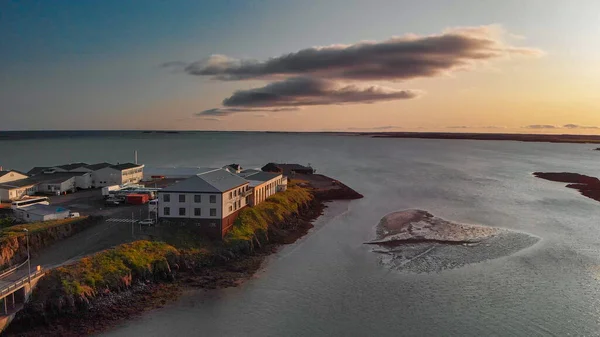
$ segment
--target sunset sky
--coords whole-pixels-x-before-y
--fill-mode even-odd
[[[62,1],[0,1],[0,130],[137,129],[347,131],[392,131],[600,133],[600,0],[533,0],[411,1],[185,1],[68,0]]]

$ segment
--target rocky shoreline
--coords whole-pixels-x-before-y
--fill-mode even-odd
[[[600,201],[600,179],[593,177],[575,173],[561,172],[557,173],[535,172],[532,174],[536,177],[547,180],[557,182],[567,183],[566,187],[578,190],[582,195],[597,201]]]
[[[156,282],[138,283],[122,291],[104,293],[90,301],[89,308],[72,313],[40,319],[39,315],[29,315],[26,310],[19,313],[11,325],[3,332],[2,336],[82,336],[94,334],[107,330],[119,323],[148,311],[162,307],[170,302],[175,301],[185,289],[215,289],[238,286],[251,277],[259,270],[266,257],[276,252],[281,245],[290,244],[307,234],[313,226],[312,222],[321,215],[326,207],[325,202],[337,199],[356,199],[363,196],[346,186],[342,187],[332,183],[337,186],[333,195],[325,192],[317,193],[313,186],[313,201],[294,215],[277,224],[269,225],[267,239],[247,252],[230,252],[229,256],[221,258],[210,266],[199,268],[186,268],[182,265],[175,273],[175,280],[170,283]]]

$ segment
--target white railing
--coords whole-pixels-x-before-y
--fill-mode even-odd
[[[29,279],[29,275],[27,275],[16,281],[10,285],[1,289],[0,292],[0,298],[4,297],[9,294],[22,287],[26,283],[27,283]],[[42,270],[36,270],[35,272],[31,274],[31,278],[35,278],[35,277],[43,274],[45,272]]]
[[[11,274],[17,269],[25,265],[28,261],[27,259],[26,261],[16,266],[10,267],[1,273],[0,274],[0,279],[6,276]]]

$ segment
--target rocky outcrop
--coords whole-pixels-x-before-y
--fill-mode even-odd
[[[569,183],[566,187],[578,190],[582,195],[600,202],[600,180],[597,178],[580,174],[563,172],[557,173],[552,173],[536,172],[532,174],[539,178],[556,182]]]

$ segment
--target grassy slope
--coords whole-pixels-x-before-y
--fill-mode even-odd
[[[236,244],[242,241],[252,241],[258,233],[262,233],[266,232],[271,224],[282,222],[285,218],[298,211],[301,206],[306,204],[311,201],[313,197],[309,190],[292,183],[285,192],[275,194],[257,206],[244,208],[240,213],[235,222],[233,227],[225,237],[225,244]]]
[[[132,243],[120,245],[112,249],[103,251],[82,259],[74,264],[52,270],[45,278],[40,281],[40,289],[46,289],[41,292],[34,292],[34,301],[42,298],[36,298],[35,294],[43,293],[44,299],[53,298],[59,298],[65,296],[77,296],[87,298],[96,294],[103,289],[110,289],[114,290],[128,287],[132,280],[142,280],[154,278],[160,273],[170,273],[170,262],[178,255],[177,249],[163,242],[137,241]]]
[[[27,229],[30,234],[33,233],[47,230],[51,228],[65,225],[69,224],[73,224],[87,219],[87,217],[83,216],[85,217],[71,218],[31,223],[16,225],[0,229],[0,237],[7,236],[21,236],[26,234],[22,229]]]
[[[291,183],[286,192],[276,194],[257,206],[244,208],[223,243],[209,243],[201,239],[193,240],[192,229],[182,229],[183,235],[173,235],[166,241],[172,244],[161,242],[139,241],[121,245],[85,258],[74,264],[52,270],[42,281],[34,293],[34,300],[45,302],[49,300],[63,298],[73,298],[86,299],[92,297],[104,289],[117,290],[127,287],[135,280],[145,280],[156,276],[157,274],[169,271],[169,265],[178,257],[188,260],[196,260],[197,265],[207,265],[216,251],[254,240],[257,234],[268,230],[268,225],[280,222],[297,211],[303,205],[311,201],[313,197],[309,190]]]

